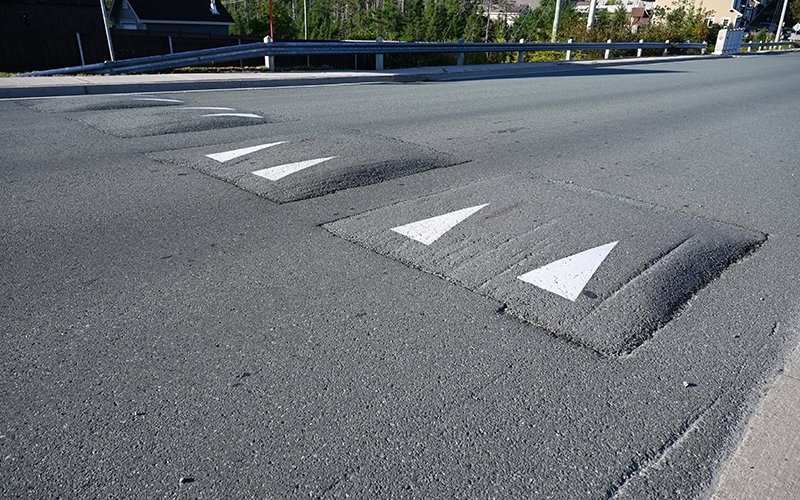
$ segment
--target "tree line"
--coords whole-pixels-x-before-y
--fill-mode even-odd
[[[533,42],[550,40],[556,0],[544,0],[537,8],[523,11],[512,24],[501,17],[493,20],[486,15],[490,8],[489,1],[481,0],[306,0],[308,27],[304,26],[304,0],[273,0],[273,23],[276,40],[303,40],[307,28],[308,38],[314,40],[373,40],[379,37],[387,40],[410,41],[455,41],[459,39],[474,42],[496,42],[525,40]],[[654,19],[648,27],[632,34],[630,14],[621,9],[614,13],[598,10],[595,27],[590,31],[586,29],[586,15],[577,12],[572,4],[565,2],[562,8],[559,40],[571,38],[577,41],[621,41],[642,39],[649,40],[713,41],[720,26],[707,26],[707,11],[688,0],[684,0],[671,9],[657,7]],[[236,21],[232,33],[250,36],[263,36],[269,33],[269,0],[238,0],[225,3]],[[492,12],[505,12],[508,0],[491,2]],[[800,0],[792,0],[789,23],[800,6]]]

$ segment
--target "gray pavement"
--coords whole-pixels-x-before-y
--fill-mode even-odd
[[[768,498],[776,500],[783,499],[790,500],[797,497],[797,493],[800,489],[800,468],[798,464],[798,451],[800,447],[800,349],[796,349],[750,422],[746,435],[732,460],[723,471],[718,487],[713,496],[714,500]]]
[[[149,103],[136,96],[101,96],[0,102],[3,154],[0,162],[2,269],[0,371],[0,492],[5,496],[491,497],[620,498],[702,497],[745,490],[731,481],[748,458],[746,443],[774,446],[749,425],[757,407],[779,416],[797,406],[761,402],[798,340],[798,145],[791,124],[798,111],[799,54],[598,67],[572,66],[533,75],[435,83],[338,86],[163,94]],[[784,452],[779,477],[796,478],[798,453]],[[779,417],[755,423],[780,436]],[[624,330],[620,324],[647,331],[606,341]]]

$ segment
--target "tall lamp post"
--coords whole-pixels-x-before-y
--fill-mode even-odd
[[[784,2],[779,22],[776,30],[776,34],[774,42],[780,42],[780,37],[782,33],[786,10],[787,10],[788,0],[784,0]]]
[[[555,8],[553,25],[552,30],[551,42],[556,42],[557,37],[559,29],[561,9],[561,0],[555,0]]]
[[[595,23],[595,16],[596,6],[597,0],[589,0],[590,6],[589,4],[589,9],[587,23],[587,31],[591,31]]]

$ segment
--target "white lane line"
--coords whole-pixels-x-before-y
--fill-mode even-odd
[[[162,92],[171,94],[223,92],[254,91],[265,91],[288,90],[308,88],[312,86],[315,87],[345,87],[352,86],[383,85],[392,84],[392,81],[359,82],[322,84],[310,83],[306,85],[290,85],[279,87],[260,87],[256,86],[252,87],[223,88],[215,89],[185,90],[172,90]],[[53,100],[61,100],[74,99],[75,96],[66,96],[16,97],[0,97],[0,102],[5,101],[11,101],[42,100],[46,99]],[[118,93],[106,95],[113,96],[125,96],[132,94]],[[153,92],[154,94],[159,92]]]
[[[263,117],[255,114],[247,113],[216,113],[212,114],[206,114],[202,117],[235,117],[250,118],[254,118],[263,119]]]
[[[173,109],[177,110],[194,110],[215,111],[235,111],[235,108],[221,107],[208,107],[188,106],[175,108]]]
[[[286,143],[287,141],[278,142],[265,144],[249,147],[223,152],[205,155],[207,157],[222,163],[238,158],[242,156],[268,148]]]
[[[586,285],[600,266],[619,241],[615,241],[610,243],[587,250],[556,261],[519,276],[518,279],[560,296],[574,302],[580,295]]]
[[[484,204],[455,211],[393,228],[391,230],[426,245],[430,245],[454,227],[489,204]]]
[[[141,101],[163,102],[168,103],[183,103],[183,101],[175,99],[163,98],[135,98],[132,100]]]
[[[272,181],[276,181],[289,175],[329,160],[336,158],[336,156],[334,156],[286,164],[277,166],[252,172],[253,174]]]

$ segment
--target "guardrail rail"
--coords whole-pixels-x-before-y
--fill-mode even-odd
[[[271,57],[285,55],[376,54],[376,69],[383,69],[383,54],[444,54],[449,53],[458,54],[458,65],[463,64],[465,53],[518,52],[518,62],[524,61],[524,52],[558,51],[566,53],[565,60],[570,60],[574,51],[604,51],[607,60],[611,51],[636,51],[637,58],[641,56],[643,50],[662,50],[665,56],[671,51],[698,49],[704,54],[708,47],[706,43],[680,42],[619,42],[577,42],[531,43],[522,41],[518,43],[430,42],[388,42],[380,40],[373,42],[262,42],[186,52],[121,60],[27,73],[19,76],[40,76],[78,74],[107,74],[111,75],[160,71],[198,65],[261,57],[265,57],[268,66],[273,71],[275,66],[268,63]],[[766,46],[797,45],[791,42],[760,44]],[[755,47],[759,45],[751,43],[742,47]]]

